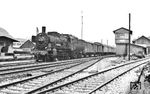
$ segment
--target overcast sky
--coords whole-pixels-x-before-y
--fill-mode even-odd
[[[113,30],[123,27],[128,28],[128,14],[131,13],[131,29],[133,32],[132,39],[136,38],[141,35],[150,36],[150,1],[148,0],[0,0],[0,27],[1,27],[8,31],[13,37],[18,38],[24,38],[28,39],[32,37],[31,36],[36,34],[36,27],[39,27],[40,32],[41,30],[41,26],[45,26],[47,27],[47,31],[59,31],[57,32],[62,33],[71,34],[76,36],[81,39],[81,11],[83,11],[83,17],[84,15],[83,22],[84,20],[83,33],[83,39],[87,41],[94,42],[101,42],[102,39],[104,44],[106,44],[108,39],[108,44],[111,45],[115,45],[115,41],[114,37]]]

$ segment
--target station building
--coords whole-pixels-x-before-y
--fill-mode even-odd
[[[1,53],[5,53],[10,52],[11,54],[13,47],[12,48],[13,42],[17,42],[19,40],[17,40],[10,35],[5,29],[1,28],[0,29],[0,56],[1,54]]]
[[[116,55],[123,56],[127,56],[129,53],[129,34],[132,35],[132,31],[122,27],[118,29],[113,31],[115,35],[116,50]],[[130,43],[130,54],[134,54],[141,53],[147,54],[146,47],[141,45],[139,45],[135,43],[133,44],[134,43]]]

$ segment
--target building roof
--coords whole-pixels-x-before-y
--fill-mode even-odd
[[[4,37],[10,39],[15,42],[19,41],[17,40],[10,35],[5,29],[1,28],[0,29],[0,37]]]
[[[138,38],[133,40],[132,42],[134,42],[141,38],[144,38],[150,41],[150,39],[149,38],[144,36],[143,34],[142,36]]]
[[[136,44],[129,44],[132,45],[140,47],[145,48],[145,46]]]
[[[20,48],[33,48],[34,46],[33,42],[32,42],[29,40],[28,39],[25,43],[20,46]]]
[[[124,30],[125,31],[130,32],[131,35],[132,33],[132,31],[123,27],[120,28],[113,31],[115,34],[116,32]]]
[[[20,38],[16,38],[19,42],[23,42],[23,43],[27,41],[27,39]]]

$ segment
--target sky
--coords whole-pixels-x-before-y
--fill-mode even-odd
[[[133,32],[131,39],[134,39],[144,35],[147,37],[150,36],[150,27],[149,29],[150,23],[150,1],[148,0],[0,0],[0,27],[5,29],[11,35],[15,38],[20,38],[31,39],[31,35],[36,35],[36,27],[38,27],[40,32],[41,32],[41,28],[42,26],[46,26],[47,32],[50,31],[56,31],[60,33],[69,34],[71,34],[79,38],[81,38],[81,16],[82,14],[83,16],[83,39],[90,42],[101,42],[105,44],[107,44],[107,39],[108,41],[108,45],[114,46],[115,44],[115,36],[113,32],[115,30],[121,27],[124,27],[128,29],[128,22],[129,24],[128,18],[128,14],[131,13],[131,29]],[[83,12],[81,15],[81,10]]]

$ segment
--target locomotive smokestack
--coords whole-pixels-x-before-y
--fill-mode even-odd
[[[46,33],[46,27],[44,26],[42,26],[42,33]]]

